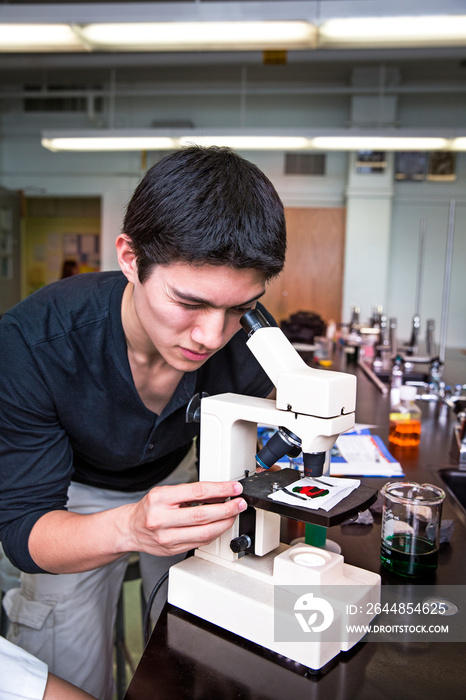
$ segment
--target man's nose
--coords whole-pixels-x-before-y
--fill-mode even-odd
[[[224,311],[213,309],[203,315],[202,319],[198,319],[192,331],[191,336],[194,341],[199,344],[210,350],[215,350],[220,348],[223,344],[226,320]]]

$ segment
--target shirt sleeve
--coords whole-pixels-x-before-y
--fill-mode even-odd
[[[50,392],[35,361],[34,352],[23,336],[19,325],[6,314],[0,324],[0,536],[5,552],[12,563],[23,571],[31,573],[42,573],[30,556],[28,548],[29,534],[36,521],[46,512],[65,508],[67,493],[72,471],[72,453],[68,437],[60,424]]]
[[[48,668],[46,664],[19,647],[9,642],[4,638],[0,636],[0,665],[1,669],[0,678],[0,699],[5,700],[41,700],[44,694],[48,675]]]

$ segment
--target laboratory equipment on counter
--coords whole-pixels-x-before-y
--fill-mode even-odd
[[[362,484],[329,512],[284,504],[267,497],[278,488],[285,488],[302,477],[295,469],[255,472],[257,433],[257,423],[280,427],[281,438],[276,439],[269,454],[261,449],[258,464],[267,466],[289,451],[293,454],[302,448],[305,474],[318,477],[325,473],[326,455],[340,434],[354,426],[356,382],[354,375],[311,368],[307,366],[280,329],[269,325],[260,312],[255,310],[242,317],[242,325],[249,335],[247,344],[276,387],[276,400],[230,394],[202,397],[199,410],[190,410],[190,415],[200,415],[200,480],[240,480],[243,485],[243,496],[250,507],[237,518],[230,529],[211,544],[198,548],[193,556],[170,568],[168,599],[169,603],[314,670],[321,669],[342,651],[350,650],[362,637],[364,632],[348,632],[346,625],[350,621],[352,631],[360,624],[369,624],[367,616],[349,621],[346,613],[348,601],[366,612],[366,603],[377,603],[380,598],[380,575],[345,564],[342,555],[303,543],[290,546],[280,543],[280,515],[328,527],[341,522],[375,502],[377,492]],[[340,594],[330,598],[336,617],[330,629],[312,633],[312,641],[276,641],[274,631],[274,591],[296,586],[320,586],[321,598],[325,598],[325,588],[334,583]]]
[[[417,390],[415,386],[407,385],[403,385],[400,389],[400,399],[398,403],[392,407],[389,416],[389,442],[399,447],[405,447],[410,448],[419,446],[421,436],[421,427],[422,413],[419,407],[416,403]]]

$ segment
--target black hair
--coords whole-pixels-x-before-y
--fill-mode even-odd
[[[123,231],[129,238],[136,257],[139,279],[142,283],[149,277],[154,265],[181,262],[196,264],[224,265],[236,268],[253,268],[263,273],[266,279],[272,278],[283,269],[286,250],[286,228],[283,205],[273,185],[260,169],[228,148],[191,146],[170,154],[150,168],[136,189],[128,205],[123,224]]]

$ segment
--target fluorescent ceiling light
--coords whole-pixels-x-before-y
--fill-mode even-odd
[[[310,141],[308,137],[288,136],[258,136],[236,135],[225,135],[219,136],[213,135],[211,136],[188,136],[180,137],[179,142],[180,146],[188,146],[194,144],[202,146],[212,146],[219,145],[228,147],[237,150],[308,150],[310,147]]]
[[[41,141],[42,146],[54,152],[63,151],[133,151],[156,150],[171,150],[179,147],[178,139],[174,138],[158,136],[130,136],[106,134],[102,132],[96,136],[77,135],[50,137],[44,136]]]
[[[333,19],[326,21],[318,28],[318,45],[323,48],[390,47],[429,46],[462,45],[466,44],[466,16],[462,15],[455,16],[409,16],[387,17],[368,17]]]
[[[443,150],[449,147],[449,142],[447,138],[431,137],[409,137],[387,136],[330,136],[316,137],[312,139],[312,147],[318,150],[353,151],[366,150],[389,151],[422,151]]]
[[[318,26],[309,21],[290,19],[271,19],[252,21],[226,19],[222,21],[184,20],[185,15],[176,20],[157,22],[86,22],[88,15],[79,14],[75,22],[63,21],[62,15],[57,15],[57,24],[49,23],[31,23],[25,14],[25,24],[12,23],[0,23],[0,52],[81,51],[221,51],[278,49],[291,50],[354,48],[381,48],[436,46],[466,46],[466,15],[355,17],[329,19]],[[107,11],[111,13],[112,4],[108,4]],[[98,18],[107,16],[100,11]]]
[[[159,51],[192,50],[226,50],[249,49],[261,50],[274,48],[289,49],[304,49],[315,48],[316,40],[316,29],[312,24],[302,21],[262,21],[186,22],[104,23],[75,26],[75,31],[92,50],[155,50]]]
[[[194,144],[208,146],[213,145],[230,147],[236,150],[257,151],[261,150],[300,151],[363,151],[367,150],[390,151],[419,151],[466,150],[466,135],[457,137],[453,134],[446,136],[431,134],[414,134],[402,129],[397,133],[363,133],[353,134],[340,132],[332,134],[329,130],[315,131],[311,133],[292,131],[288,132],[255,130],[233,132],[214,130],[202,133],[188,132],[178,129],[129,129],[111,130],[100,129],[94,130],[44,132],[42,136],[42,146],[52,151],[132,151],[173,150]]]
[[[216,145],[225,146],[238,150],[308,150],[311,142],[305,137],[281,136],[240,136],[218,135],[206,136],[200,135],[162,136],[135,134],[119,134],[100,132],[96,134],[88,135],[84,132],[80,134],[66,136],[60,135],[55,136],[44,134],[41,142],[44,147],[52,151],[124,151],[161,150],[172,150],[191,145],[211,146]]]
[[[0,52],[7,52],[42,51],[46,52],[53,51],[83,51],[84,47],[82,43],[76,36],[71,27],[65,24],[0,24]]]

